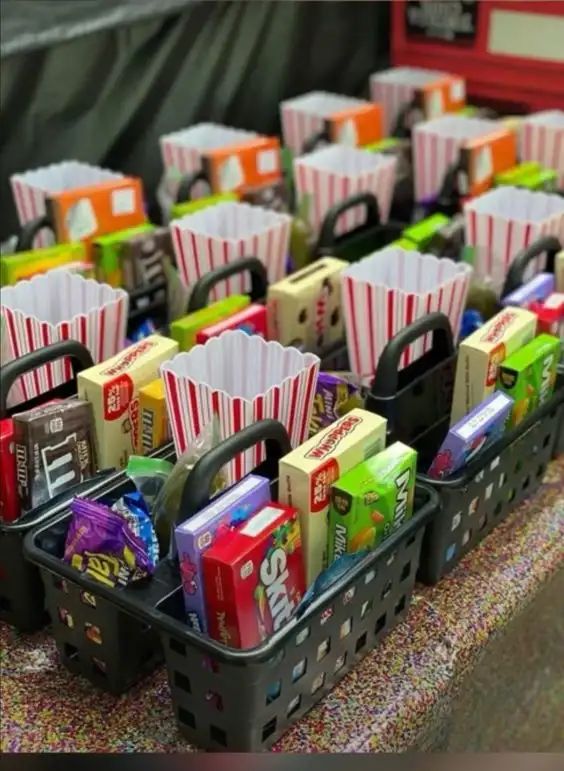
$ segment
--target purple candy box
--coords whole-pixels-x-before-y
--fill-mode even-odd
[[[202,570],[202,555],[213,543],[220,527],[245,520],[259,508],[271,500],[269,479],[250,474],[195,515],[178,526],[175,531],[175,536],[181,572],[185,607],[189,626],[199,631],[208,632]]]
[[[486,447],[502,436],[513,405],[513,399],[502,392],[494,392],[466,416],[451,427],[443,443],[428,472],[429,477],[440,479],[450,476],[455,472],[461,469],[471,460]]]

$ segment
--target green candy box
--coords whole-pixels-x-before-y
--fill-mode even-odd
[[[413,510],[417,457],[416,451],[397,441],[389,447],[358,465],[339,479],[332,487],[329,515],[329,535],[328,546],[329,564],[343,555],[374,548],[412,516]]]
[[[532,411],[541,406],[552,396],[556,382],[557,368],[560,357],[560,342],[557,337],[546,334],[541,334],[506,359],[501,365],[498,372],[498,389],[503,391],[514,399],[514,406],[507,427],[512,428],[520,424]]]

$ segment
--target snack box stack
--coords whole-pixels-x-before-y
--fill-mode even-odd
[[[194,630],[208,632],[208,617],[206,611],[206,591],[203,574],[203,556],[223,534],[228,533],[231,539],[234,526],[243,522],[270,500],[270,488],[268,479],[250,474],[195,515],[178,526],[175,531],[175,539],[179,558],[187,622]]]
[[[328,516],[332,484],[354,467],[384,448],[387,422],[384,418],[362,409],[355,409],[298,447],[281,459],[279,466],[279,498],[282,503],[296,508],[299,512],[305,564],[306,582],[309,587],[327,565]]]
[[[206,307],[188,314],[172,322],[170,329],[171,337],[178,342],[180,351],[188,351],[198,342],[197,338],[199,333],[214,325],[226,320],[250,306],[250,299],[248,295],[236,294],[219,300]]]
[[[305,592],[303,557],[298,513],[295,508],[268,501],[238,529],[219,539],[204,553],[202,558],[210,636],[232,648],[252,648],[283,627],[290,619]]]
[[[139,390],[159,377],[160,364],[170,359],[178,352],[178,342],[156,334],[151,336],[130,346],[112,358],[79,373],[78,378],[78,396],[92,405],[94,415],[98,460],[101,468],[125,468],[129,456],[138,450],[140,433],[140,419]]]
[[[96,278],[115,287],[122,287],[129,292],[164,280],[165,276],[163,261],[167,257],[174,262],[174,252],[169,228],[155,226],[149,223],[145,223],[136,227],[111,233],[97,238],[93,243],[93,255],[96,268]]]
[[[92,263],[87,260],[85,246],[80,242],[62,244],[13,254],[0,255],[0,282],[2,286],[13,285],[20,281],[30,279],[34,276],[54,269],[59,268],[79,273],[86,278],[93,278],[94,268]]]

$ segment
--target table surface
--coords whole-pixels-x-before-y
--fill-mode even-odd
[[[400,751],[419,746],[432,727],[448,709],[453,693],[480,659],[488,640],[499,634],[538,593],[564,563],[564,455],[550,466],[545,482],[537,494],[518,509],[457,566],[453,572],[434,587],[417,586],[408,617],[333,690],[274,746],[274,751],[332,752]],[[86,681],[72,676],[58,664],[54,642],[46,631],[27,637],[16,634],[5,625],[0,625],[1,659],[0,694],[0,729],[2,751],[169,752],[195,751],[176,731],[164,667],[119,699],[93,689]]]

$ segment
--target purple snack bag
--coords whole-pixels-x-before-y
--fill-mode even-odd
[[[132,533],[125,519],[105,505],[81,498],[74,498],[70,505],[73,515],[67,535],[64,554],[64,560],[80,571],[109,586],[125,585],[129,582],[152,574],[154,567],[147,555],[142,540]]]
[[[346,377],[347,373],[331,373],[321,372],[318,378],[314,400],[312,415],[310,423],[310,436],[327,427],[334,422],[356,407],[362,407],[363,403],[360,394],[360,387]]]

